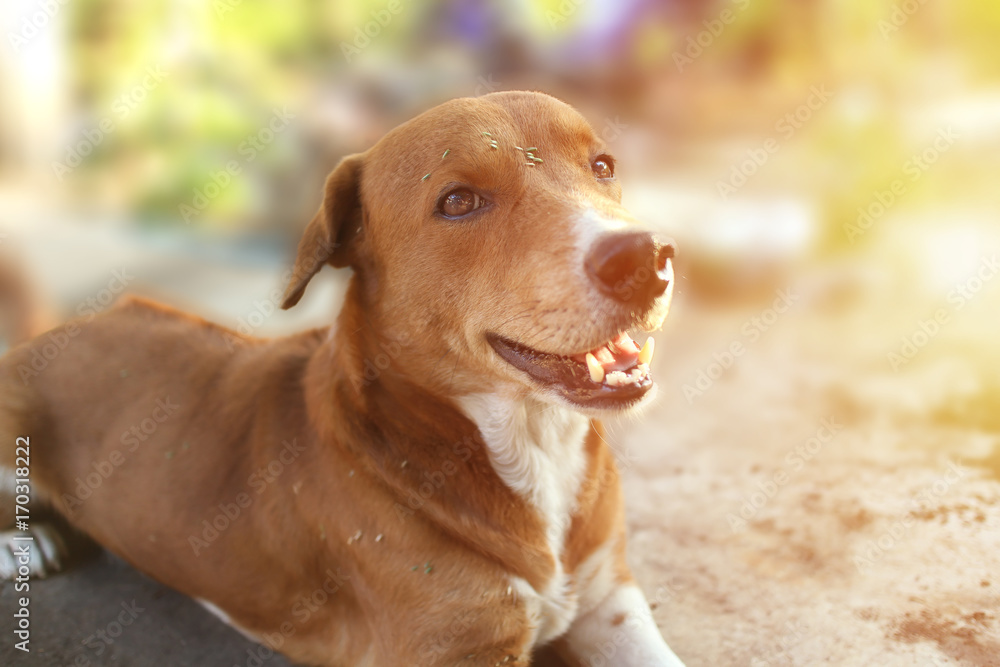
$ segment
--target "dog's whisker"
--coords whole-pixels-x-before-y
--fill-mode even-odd
[[[507,319],[500,323],[499,327],[505,326],[511,322],[521,318],[539,314],[533,306],[529,306]],[[535,303],[539,302],[537,299]]]
[[[449,385],[449,394],[454,386],[455,375],[456,375],[460,358],[460,353],[456,354],[455,365],[454,365],[451,377],[451,381]]]
[[[447,347],[445,351],[438,359],[435,363],[433,369],[435,370],[442,360],[449,355],[452,351],[452,347]]]

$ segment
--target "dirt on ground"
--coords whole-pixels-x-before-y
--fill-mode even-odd
[[[963,324],[957,314],[921,348],[920,319],[904,315],[893,321],[885,312],[911,312],[890,294],[851,295],[845,300],[800,285],[794,308],[771,314],[774,302],[732,307],[678,302],[666,333],[660,335],[653,370],[661,386],[657,404],[643,419],[611,429],[623,468],[631,537],[630,556],[638,579],[656,605],[655,616],[674,650],[692,667],[836,665],[881,666],[1000,665],[1000,389],[996,377],[995,345],[972,319]],[[915,354],[903,341],[916,339]]]

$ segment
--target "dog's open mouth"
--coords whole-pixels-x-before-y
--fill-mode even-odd
[[[649,338],[642,348],[625,332],[620,332],[616,337],[592,350],[577,354],[561,355],[539,351],[491,333],[488,340],[496,352],[511,365],[527,374],[538,383],[556,390],[571,402],[587,407],[602,408],[624,408],[638,401],[654,385],[648,370],[653,351],[653,339]]]

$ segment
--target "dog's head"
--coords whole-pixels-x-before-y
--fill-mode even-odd
[[[322,207],[305,231],[283,307],[297,303],[311,277],[325,264],[353,268],[367,327],[356,335],[375,336],[399,350],[392,364],[416,383],[440,394],[454,397],[491,390],[536,395],[580,409],[621,409],[637,404],[653,385],[647,369],[652,343],[642,350],[627,331],[659,329],[668,311],[673,285],[673,243],[640,227],[622,206],[613,155],[585,120],[572,107],[540,93],[509,92],[447,102],[394,129],[366,153],[346,157],[328,178]]]

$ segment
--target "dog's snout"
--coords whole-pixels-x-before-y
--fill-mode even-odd
[[[676,248],[673,240],[660,238],[649,232],[630,232],[604,236],[594,243],[586,258],[586,270],[601,291],[620,302],[644,308],[665,292],[669,285],[670,272],[666,270],[670,259],[675,256]]]

